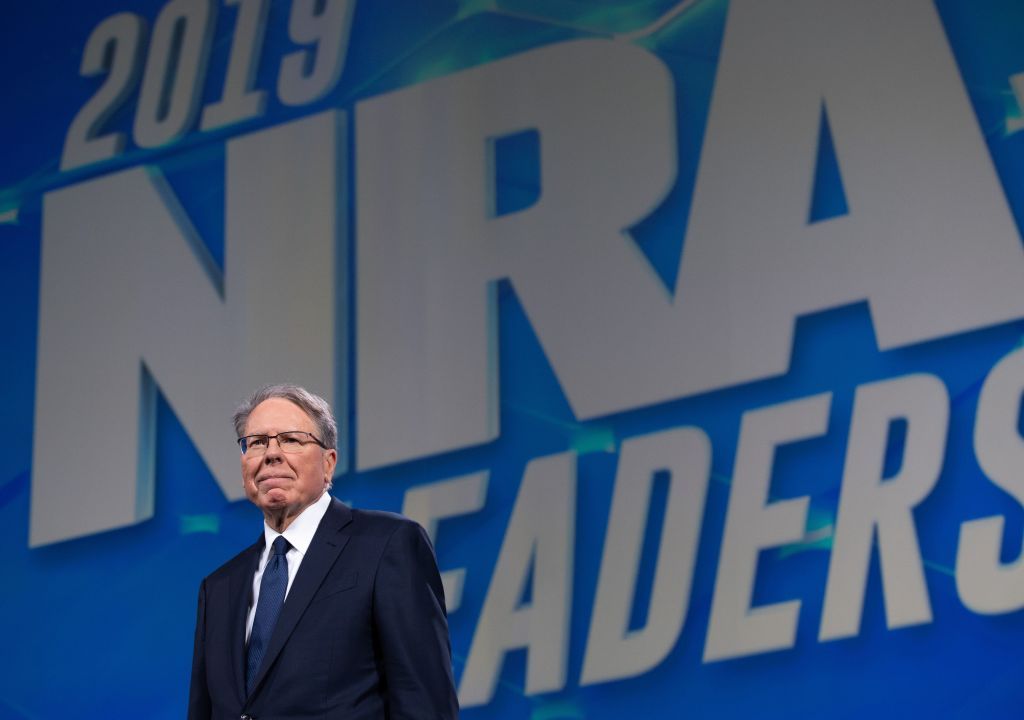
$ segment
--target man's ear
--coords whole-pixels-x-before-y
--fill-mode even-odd
[[[327,481],[330,481],[333,477],[334,470],[337,462],[337,451],[333,449],[329,449],[324,452],[324,463],[325,477]]]

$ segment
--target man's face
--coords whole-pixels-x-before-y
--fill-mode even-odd
[[[324,449],[311,441],[297,453],[283,453],[277,440],[271,440],[265,452],[258,455],[251,452],[241,456],[243,484],[247,497],[267,515],[285,518],[289,521],[318,499],[327,486],[336,464],[337,454],[334,449]],[[261,434],[275,435],[284,431],[299,430],[309,432],[322,441],[312,419],[297,405],[282,398],[270,398],[257,405],[251,413],[245,427],[244,435]]]

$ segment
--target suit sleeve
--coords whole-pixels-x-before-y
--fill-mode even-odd
[[[212,716],[211,702],[206,679],[205,639],[206,583],[204,579],[200,587],[197,605],[197,615],[194,645],[194,651],[188,709],[188,720],[207,720]]]
[[[452,672],[450,646],[443,589],[433,551],[425,532],[419,525],[409,521],[401,524],[389,539],[382,555],[374,584],[374,614],[375,630],[380,646],[387,693],[388,717],[397,720],[447,720],[458,718],[458,705]]]

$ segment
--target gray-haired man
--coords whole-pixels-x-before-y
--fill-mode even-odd
[[[459,714],[450,665],[450,652],[442,586],[430,542],[419,525],[394,514],[351,509],[328,495],[337,459],[337,429],[329,406],[324,400],[296,385],[274,385],[258,389],[234,414],[241,451],[241,472],[246,495],[264,513],[264,528],[259,540],[206,578],[200,588],[188,718],[455,718]]]

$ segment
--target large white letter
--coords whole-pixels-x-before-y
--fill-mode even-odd
[[[436,540],[439,521],[445,518],[476,512],[484,506],[488,477],[488,472],[480,472],[411,488],[406,492],[401,513],[423,526],[432,542],[436,544]],[[460,607],[465,576],[465,567],[442,571],[441,576],[445,597],[446,610],[450,614]]]
[[[751,604],[760,550],[799,541],[806,533],[807,497],[769,502],[770,484],[776,449],[781,445],[819,436],[826,433],[831,394],[823,394],[744,413],[704,654],[704,661],[717,660],[790,647],[794,644],[800,601],[796,600],[753,608]]]
[[[711,457],[710,443],[705,433],[697,428],[682,428],[629,440],[622,444],[614,494],[580,684],[585,685],[639,675],[660,663],[675,645],[686,615],[704,508]],[[637,580],[655,472],[669,471],[669,489],[646,625],[631,632],[628,626]]]
[[[361,103],[357,109],[358,364],[358,462],[361,468],[382,465],[491,440],[497,435],[496,281],[509,276],[560,377],[577,414],[598,382],[613,385],[627,380],[608,371],[638,354],[655,356],[649,341],[666,327],[671,298],[646,259],[623,231],[650,212],[668,191],[676,170],[671,77],[658,59],[638,47],[607,41],[583,41],[550,46]],[[492,140],[533,127],[539,133],[541,192],[537,204],[519,212],[493,218]]]
[[[533,460],[527,466],[473,639],[460,685],[459,697],[463,707],[487,704],[492,697],[505,655],[509,650],[525,647],[528,651],[525,693],[529,695],[560,690],[565,686],[571,600],[575,530],[575,456],[569,452]],[[532,576],[532,599],[529,605],[519,605],[531,572]]]
[[[335,246],[338,230],[339,126],[344,116],[330,112],[230,141],[227,151],[225,269],[222,276],[166,182],[155,168],[134,168],[50,193],[45,197],[30,542],[36,546],[136,523],[153,515],[154,386],[159,386],[227,497],[243,497],[230,412],[257,385],[287,379],[303,383],[329,399],[335,395]]]
[[[796,316],[868,299],[880,349],[890,349],[1024,316],[1024,260],[1019,237],[932,1],[736,0],[730,4],[679,281],[683,313],[696,315],[685,327],[705,329],[696,345],[708,348],[698,385],[715,385],[777,374],[788,370]],[[846,216],[808,225],[822,106],[826,108],[849,210]]]
[[[822,641],[853,636],[859,632],[871,550],[877,537],[888,625],[889,629],[930,622],[932,617],[912,511],[929,494],[938,479],[944,455],[949,414],[948,392],[942,382],[935,376],[920,374],[860,386],[857,390],[846,458],[819,636]],[[907,423],[904,449],[899,472],[890,478],[882,477],[892,421],[903,420]]]
[[[372,467],[488,441],[496,435],[495,279],[509,277],[577,418],[585,419],[783,373],[788,369],[795,321],[802,315],[867,299],[881,349],[895,348],[1024,316],[1024,261],[1020,241],[932,1],[734,0],[730,8],[676,289],[667,289],[624,229],[649,213],[669,189],[675,173],[672,84],[665,67],[640,49],[608,41],[584,41],[551,46],[364,102],[357,110],[360,464]],[[534,207],[493,218],[488,141],[532,127],[540,137],[541,195]],[[850,212],[846,216],[808,225],[822,103],[827,110]]]
[[[1024,443],[1018,431],[1024,380],[1024,350],[1017,350],[1003,359],[992,369],[980,392],[974,435],[974,445],[979,464],[994,484],[1004,490],[1020,504],[1024,504]],[[966,606],[975,612],[989,614],[1009,612],[1024,607],[1024,554],[1004,565],[1000,560],[1005,517],[998,515],[965,522],[961,528],[956,564],[956,582],[960,598]]]

